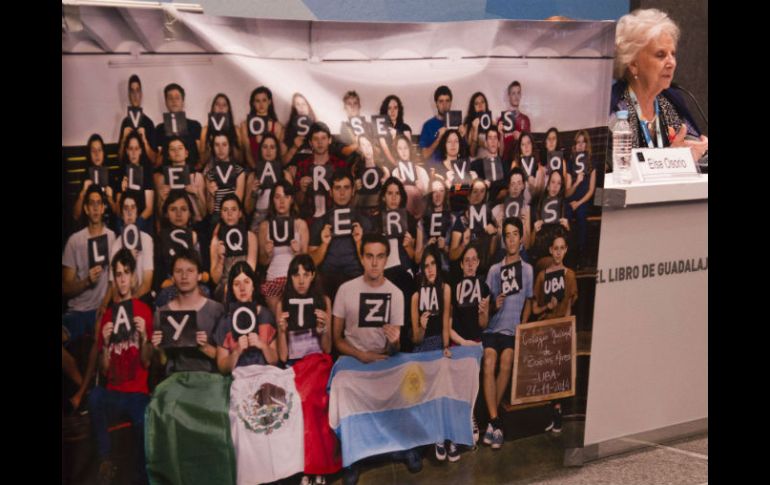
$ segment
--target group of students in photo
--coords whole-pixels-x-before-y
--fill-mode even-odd
[[[588,131],[579,129],[565,150],[556,127],[547,130],[543,147],[537,147],[528,117],[519,110],[523,87],[516,80],[506,87],[510,105],[500,116],[493,116],[484,93],[473,93],[464,118],[452,110],[452,90],[442,85],[433,92],[437,112],[423,124],[416,147],[411,126],[404,123],[404,105],[396,94],[385,97],[376,116],[362,116],[359,94],[349,91],[342,97],[347,118],[335,137],[302,94],[293,95],[290,118],[284,126],[277,118],[271,91],[262,85],[251,93],[246,119],[237,124],[229,98],[221,93],[214,96],[206,125],[185,116],[185,90],[177,84],[166,85],[164,122],[157,125],[142,111],[142,84],[135,74],[128,80],[129,111],[119,130],[117,170],[107,170],[103,137],[93,134],[87,142],[87,173],[72,209],[73,218],[85,224],[66,241],[62,259],[62,296],[69,301],[62,319],[62,403],[67,413],[89,412],[100,459],[100,477],[107,480],[114,471],[107,429],[114,415],[125,414],[137,430],[138,450],[142,450],[145,411],[151,399],[150,369],[155,361],[162,377],[181,372],[233,373],[249,366],[292,366],[313,354],[348,355],[368,364],[400,352],[440,351],[451,360],[453,346],[482,346],[482,392],[490,420],[482,434],[473,420],[474,439],[499,450],[504,441],[500,407],[512,374],[516,327],[521,323],[568,316],[578,296],[575,270],[564,265],[568,251],[577,251],[579,264],[586,266],[587,215],[596,185],[597,171]],[[386,294],[387,320],[368,325],[362,295]],[[457,462],[461,452],[456,444],[446,439],[433,445],[436,459]],[[329,470],[317,471],[308,460],[302,483],[324,483]],[[422,451],[416,448],[400,454],[412,472],[420,470]],[[78,363],[70,346],[84,340],[91,343],[85,363]],[[556,404],[548,431],[561,431],[561,409]],[[146,480],[144,453],[139,451],[136,478]],[[356,483],[358,470],[353,466],[345,468],[345,483]]]

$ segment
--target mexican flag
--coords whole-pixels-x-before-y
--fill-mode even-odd
[[[341,458],[337,439],[328,422],[328,396],[326,388],[333,363],[330,356],[318,353],[309,355],[295,363],[294,367],[284,370],[271,366],[255,365],[235,368],[232,378],[203,372],[184,372],[173,374],[156,388],[146,414],[146,449],[148,474],[152,484],[249,484],[271,482],[302,472],[309,474],[333,474],[341,468]]]
[[[251,484],[271,482],[293,475],[303,470],[304,462],[303,418],[301,400],[294,383],[294,369],[283,370],[273,366],[251,365],[237,368],[233,371],[233,382],[231,387],[229,412],[231,432],[236,453],[237,484]]]
[[[207,372],[180,372],[171,375],[156,387],[145,414],[145,447],[148,476],[151,484],[165,485],[169,484],[202,485],[214,484],[223,485],[236,483],[235,455],[230,434],[230,420],[228,412],[231,378]]]

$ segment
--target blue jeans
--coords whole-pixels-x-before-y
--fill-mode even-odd
[[[435,335],[433,336],[424,337],[421,343],[414,346],[413,352],[423,352],[443,349],[443,339],[442,335]]]
[[[86,312],[69,311],[62,316],[62,324],[66,329],[69,334],[69,342],[72,342],[85,335],[93,335],[95,330],[96,318],[96,310],[84,311]]]
[[[96,440],[99,457],[103,460],[108,458],[111,447],[108,430],[109,421],[123,415],[128,415],[134,429],[132,430],[136,439],[136,451],[138,456],[137,471],[137,477],[142,477],[145,471],[144,434],[145,410],[150,400],[149,395],[138,393],[127,393],[110,390],[96,385],[92,390],[89,396],[88,404],[92,427]]]

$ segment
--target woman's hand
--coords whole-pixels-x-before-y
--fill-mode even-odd
[[[403,239],[403,243],[402,243],[404,247],[408,247],[412,245],[414,241],[414,240],[410,233],[406,232],[404,235]]]
[[[420,316],[420,325],[423,329],[423,330],[427,328],[427,326],[430,316],[430,312],[423,312]]]
[[[163,337],[162,331],[158,330],[155,330],[152,335],[151,342],[154,347],[159,347],[162,341],[162,337]]]
[[[141,338],[141,342],[145,342],[147,338],[146,331],[146,323],[143,318],[139,316],[135,316],[133,320],[135,325],[136,330]]]
[[[238,339],[237,341],[238,345],[238,349],[242,352],[246,350],[249,346],[249,344],[248,337],[245,335],[241,335]]]
[[[113,322],[106,322],[102,329],[102,334],[104,345],[108,343],[112,333],[114,327]]]
[[[330,244],[332,238],[331,225],[327,224],[325,224],[322,230],[320,235],[322,244],[326,244],[326,245]]]
[[[327,313],[320,309],[315,309],[314,311],[316,318],[316,324],[317,322],[316,329],[317,333],[322,334],[327,330],[328,321],[327,320]]]
[[[289,312],[282,312],[278,320],[278,327],[279,331],[286,332],[288,329],[288,319],[290,315]]]
[[[669,126],[668,129],[668,134],[671,147],[686,147],[690,148],[693,160],[696,161],[703,157],[708,150],[708,138],[702,135],[698,141],[694,140],[686,140],[685,138],[687,134],[687,126],[683,123],[680,128],[679,132],[675,132],[674,128]]]
[[[224,242],[220,241],[218,243],[217,251],[217,255],[219,262],[224,261],[226,252],[226,248]]]
[[[265,350],[266,346],[265,342],[260,339],[256,332],[250,332],[247,337],[248,341],[249,347],[255,347],[260,350]]]

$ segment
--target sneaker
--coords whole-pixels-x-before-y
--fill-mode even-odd
[[[489,423],[486,429],[483,439],[483,443],[487,445],[491,445],[492,444],[493,436],[494,429],[491,423]]]
[[[444,443],[436,443],[435,446],[435,455],[438,461],[442,461],[446,460],[447,456],[447,451],[445,447]]]
[[[450,441],[449,440],[448,453],[448,460],[451,462],[456,462],[460,460],[460,454],[454,442]]]
[[[556,423],[553,420],[545,429],[546,432],[551,432],[555,434],[559,434],[562,430],[560,425],[557,427]]]
[[[316,475],[315,480],[315,485],[326,485],[326,481],[325,476],[321,475]]]
[[[476,420],[475,416],[472,417],[473,435],[473,442],[475,446],[478,443],[480,434],[479,428]]]
[[[311,485],[311,479],[309,476],[305,475],[301,478],[300,485]]]
[[[407,451],[405,456],[406,460],[406,464],[408,469],[410,473],[417,473],[421,471],[422,467],[422,462],[421,457],[419,453],[416,449],[412,449]]]
[[[492,443],[491,445],[492,449],[500,449],[504,441],[502,429],[496,428],[493,432]]]
[[[358,467],[354,464],[344,468],[343,481],[344,485],[356,485],[358,481],[359,475]]]

